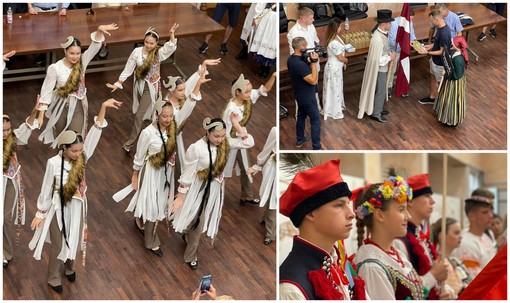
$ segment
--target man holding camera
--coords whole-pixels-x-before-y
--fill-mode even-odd
[[[318,81],[318,73],[317,68],[318,54],[314,52],[310,53],[305,56],[302,56],[303,51],[307,49],[307,41],[301,37],[297,37],[292,39],[292,48],[295,52],[287,59],[287,64],[293,89],[294,96],[298,104],[296,122],[296,147],[302,147],[311,137],[304,134],[306,117],[310,118],[312,145],[314,150],[321,150],[320,135],[321,120],[315,94]]]
[[[390,45],[388,36],[388,32],[391,28],[391,22],[395,20],[392,17],[392,11],[387,9],[382,9],[377,11],[377,18],[374,19],[378,24],[377,28],[374,32],[371,39],[369,49],[361,90],[359,107],[358,118],[362,119],[365,112],[373,119],[381,123],[386,123],[387,119],[383,117],[389,113],[383,110],[384,102],[387,98],[387,75],[389,70],[390,62],[395,60],[395,52],[390,52]]]

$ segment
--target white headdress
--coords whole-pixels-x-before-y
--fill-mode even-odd
[[[74,41],[75,40],[73,36],[68,36],[66,42],[60,44],[62,48],[66,49],[67,48],[71,45]]]
[[[245,91],[246,87],[249,83],[249,80],[245,80],[244,76],[242,73],[240,76],[234,84],[233,84],[231,89],[232,97],[235,97],[235,93],[238,89],[242,91],[243,92]]]
[[[223,124],[219,121],[218,121],[211,123],[211,119],[208,117],[203,120],[203,127],[205,130],[209,130],[213,128],[215,129],[213,130],[220,130],[224,129],[224,128]]]
[[[155,28],[151,27],[149,27],[145,33],[145,35],[149,34],[150,33],[154,34],[157,38],[158,42],[159,40],[159,36],[157,32],[156,33]]]
[[[164,80],[163,79],[163,84],[165,88],[169,89],[170,91],[174,91],[176,87],[176,83],[178,79],[181,79],[181,77],[177,77],[169,76],[167,77],[169,81],[166,84]]]
[[[67,130],[63,132],[57,137],[58,146],[70,144],[76,141],[77,136],[76,132],[75,132],[71,130]]]
[[[166,104],[165,100],[164,102],[161,95],[160,95],[154,106],[156,111],[157,115],[160,115],[165,104]]]

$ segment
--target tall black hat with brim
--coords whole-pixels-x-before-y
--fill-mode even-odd
[[[396,19],[392,18],[392,11],[388,9],[379,9],[381,10],[377,10],[377,16],[374,20],[378,23],[384,23],[391,22],[395,20]]]

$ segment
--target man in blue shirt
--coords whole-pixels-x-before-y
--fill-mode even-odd
[[[51,12],[56,11],[59,9],[59,5],[61,5],[61,10],[59,11],[59,15],[61,16],[65,16],[70,3],[28,3],[28,10],[29,14],[34,15],[38,14],[40,12]]]
[[[449,52],[451,43],[451,36],[449,28],[442,16],[440,10],[434,9],[429,14],[430,21],[433,23],[437,30],[433,44],[426,45],[419,54],[431,55],[431,58],[429,62],[430,66],[431,79],[430,92],[429,96],[419,100],[419,104],[434,104],[437,96],[439,82],[444,74],[444,65],[441,56],[444,49]]]
[[[395,74],[398,69],[398,64],[400,56],[401,48],[400,50],[400,45],[396,44],[396,38],[400,21],[402,17],[398,15],[392,23],[389,33],[390,51],[396,51],[395,63],[393,67],[393,70],[389,71],[389,77],[388,97],[391,98],[392,94],[392,89],[394,77]],[[410,13],[410,42],[416,40],[413,23],[414,12],[411,8]],[[408,93],[404,93],[401,97],[408,97],[409,95]]]
[[[306,119],[307,115],[310,119],[312,145],[314,150],[321,150],[320,135],[321,120],[315,95],[318,78],[317,64],[310,60],[318,61],[318,54],[313,51],[307,61],[303,60],[301,50],[307,49],[307,41],[302,37],[296,37],[292,39],[292,48],[294,52],[287,60],[288,71],[290,75],[294,96],[298,104],[297,112],[296,131],[296,147],[302,147],[306,142],[310,140],[310,136],[305,136],[304,132]]]
[[[459,16],[453,12],[448,9],[446,3],[438,3],[435,5],[435,9],[439,10],[445,22],[448,26],[450,30],[450,34],[452,39],[457,36],[462,36],[463,28]],[[429,42],[431,42],[436,27],[432,22],[430,25],[429,38]]]

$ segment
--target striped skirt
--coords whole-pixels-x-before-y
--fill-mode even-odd
[[[438,116],[438,120],[444,124],[455,126],[463,122],[466,112],[466,77],[465,75],[458,80],[450,80],[444,79],[441,83],[436,101],[434,104],[434,109]]]

